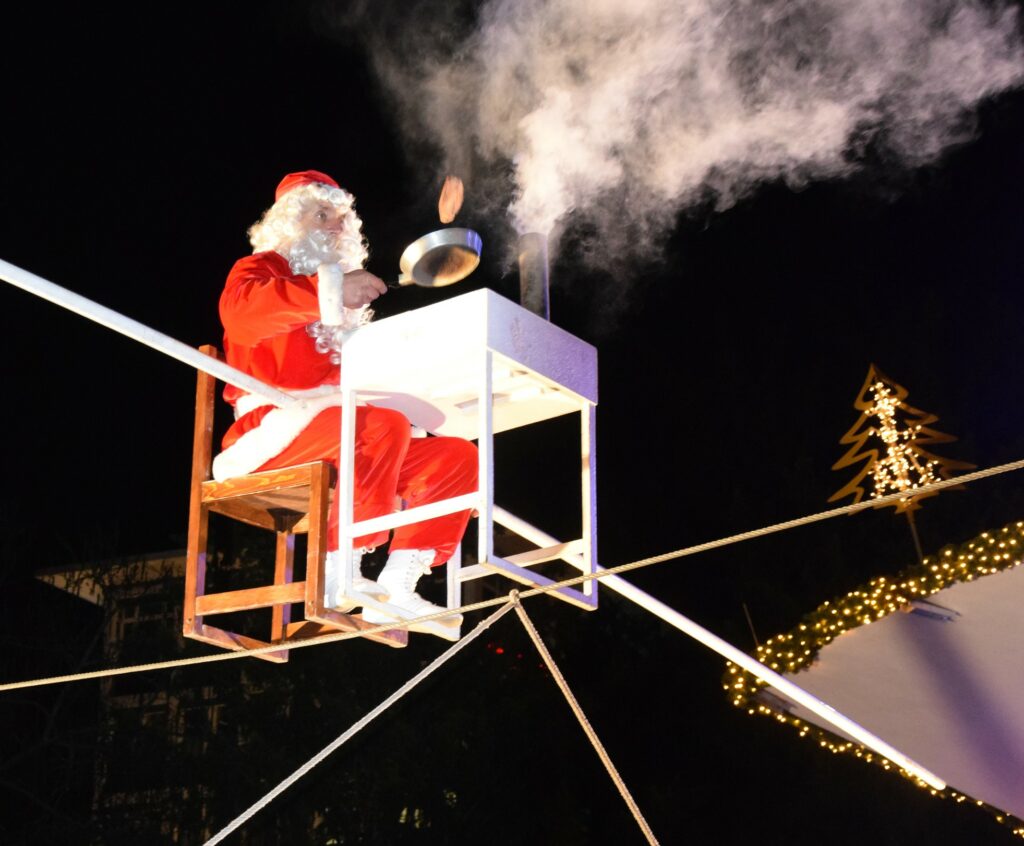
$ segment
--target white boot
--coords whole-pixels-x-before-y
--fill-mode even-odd
[[[435,550],[396,550],[391,553],[385,566],[378,578],[379,585],[390,594],[389,604],[394,605],[414,616],[421,616],[443,612],[445,608],[430,602],[415,592],[416,584],[421,576],[430,572]],[[462,615],[456,613],[420,624],[410,625],[410,630],[437,634],[435,627],[458,628],[462,622]],[[366,607],[362,615],[366,622],[378,624],[392,622],[395,618],[375,609]]]
[[[327,552],[325,563],[324,602],[326,606],[342,613],[345,613],[360,605],[343,594],[342,573],[343,561],[340,549]],[[363,593],[378,601],[388,601],[388,591],[376,582],[361,575],[361,561],[364,549],[353,550],[353,590]]]

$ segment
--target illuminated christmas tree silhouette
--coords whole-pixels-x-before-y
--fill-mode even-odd
[[[925,497],[936,495],[937,491],[914,494],[914,490],[942,479],[949,479],[957,471],[973,469],[974,465],[937,456],[924,447],[953,441],[957,438],[930,427],[939,419],[906,403],[907,390],[884,375],[872,364],[854,406],[862,414],[840,440],[841,444],[850,446],[845,455],[833,465],[832,470],[841,470],[862,462],[860,470],[852,480],[829,498],[830,503],[852,495],[855,503],[860,502],[868,488],[870,498],[878,498],[905,491],[906,496],[879,506],[892,505],[898,513],[905,513],[909,521],[919,559],[923,558],[913,514]]]

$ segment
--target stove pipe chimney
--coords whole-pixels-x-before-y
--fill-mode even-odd
[[[549,270],[547,246],[547,238],[545,234],[533,232],[521,235],[518,243],[519,253],[518,258],[520,282],[520,305],[550,321],[549,284]]]

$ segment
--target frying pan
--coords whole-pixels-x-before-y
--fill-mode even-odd
[[[404,251],[399,262],[401,275],[396,283],[388,283],[390,288],[415,284],[425,287],[442,287],[462,280],[478,266],[483,242],[477,232],[470,229],[451,227],[431,232],[412,243]]]

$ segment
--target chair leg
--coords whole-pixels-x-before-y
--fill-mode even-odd
[[[308,619],[315,619],[324,608],[323,594],[325,574],[324,570],[326,553],[328,512],[330,492],[329,486],[330,480],[326,465],[320,465],[311,473],[308,522],[305,615]]]
[[[186,564],[183,623],[183,634],[188,637],[202,631],[202,618],[196,614],[196,598],[205,594],[205,584],[209,515],[209,507],[204,504],[193,501],[190,517]]]
[[[276,546],[274,584],[278,585],[293,582],[295,535],[287,531],[276,531]],[[276,642],[284,638],[286,634],[287,627],[291,620],[291,606],[287,604],[273,606],[272,615],[271,642]]]

